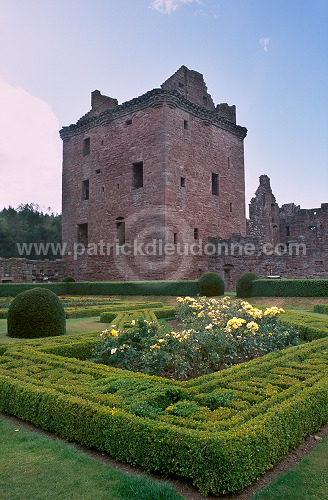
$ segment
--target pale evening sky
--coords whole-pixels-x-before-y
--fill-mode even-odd
[[[1,103],[0,126],[0,163],[1,185],[0,208],[35,202],[43,208],[50,207],[56,212],[61,212],[61,142],[58,132],[61,127],[73,123],[90,109],[90,92],[97,89],[122,103],[159,86],[182,65],[202,73],[215,104],[225,102],[237,105],[237,123],[249,129],[245,142],[246,204],[254,194],[261,174],[269,175],[278,204],[294,202],[304,208],[315,208],[328,201],[328,29],[328,0],[0,0],[0,89]]]

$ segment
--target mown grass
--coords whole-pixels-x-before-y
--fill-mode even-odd
[[[144,475],[130,475],[117,470],[88,456],[66,443],[52,439],[11,423],[1,415],[0,420],[0,499],[5,500],[68,500],[178,500],[183,499],[172,486],[165,482],[156,481]]]
[[[66,320],[66,334],[78,334],[99,331],[99,333],[103,330],[106,325],[104,323],[100,323],[98,315],[97,317],[81,318],[74,318]],[[16,338],[11,338],[7,336],[7,320],[3,319],[0,319],[0,343],[5,342],[13,342],[21,340]]]
[[[316,500],[328,498],[328,437],[325,437],[307,457],[303,458],[297,466],[281,476],[263,490],[253,496],[252,500]]]

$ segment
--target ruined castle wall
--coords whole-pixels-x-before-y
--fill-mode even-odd
[[[60,259],[54,261],[46,260],[31,260],[23,258],[0,258],[0,278],[2,283],[8,283],[41,282],[52,281],[50,282],[62,281],[63,277],[66,276],[66,265],[64,261]]]

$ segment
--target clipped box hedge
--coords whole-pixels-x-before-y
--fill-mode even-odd
[[[316,316],[302,313],[295,311],[287,311],[281,314],[280,317],[281,321],[287,324],[291,323],[298,331],[299,335],[303,340],[310,341],[314,340],[328,336],[328,322],[326,318],[321,318],[320,316]]]
[[[328,279],[265,279],[263,280],[256,280],[252,282],[252,296],[267,297],[328,297]]]
[[[313,311],[322,314],[327,314],[328,316],[328,304],[316,304],[313,309]]]
[[[90,317],[95,316],[99,316],[106,312],[110,314],[114,312],[138,309],[153,308],[159,308],[163,307],[163,302],[144,302],[136,303],[132,302],[130,303],[123,303],[111,305],[93,306],[89,306],[69,307],[65,308],[67,318]]]
[[[195,296],[199,293],[198,280],[165,281],[161,280],[156,281],[122,282],[73,282],[51,283],[43,283],[39,284],[31,283],[4,283],[0,284],[0,296],[4,297],[9,296],[14,296],[23,291],[36,287],[48,288],[58,295],[72,294],[75,295],[139,295],[143,296],[154,295],[172,296],[187,295]]]
[[[0,410],[21,418],[71,441],[109,453],[113,458],[167,475],[172,474],[190,478],[203,494],[223,494],[241,491],[279,461],[307,435],[319,428],[328,421],[328,338],[278,351],[222,371],[185,382],[180,382],[117,369],[85,361],[90,355],[99,334],[88,334],[83,336],[69,336],[0,345]]]

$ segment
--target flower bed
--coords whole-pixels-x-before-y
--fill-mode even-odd
[[[148,316],[140,313],[141,319],[136,321],[137,316],[128,324],[128,315],[124,325],[117,316],[114,326],[102,332],[100,341],[97,345],[94,354],[96,362],[130,370],[182,380],[197,377],[258,356],[299,342],[297,331],[292,327],[281,322],[277,316],[284,310],[274,307],[268,308],[264,311],[255,308],[245,301],[233,301],[228,297],[218,299],[202,297],[198,299],[187,297],[177,299],[176,317],[181,325],[181,331],[168,331],[154,321],[155,317],[148,320]],[[121,332],[116,326],[130,327]]]

